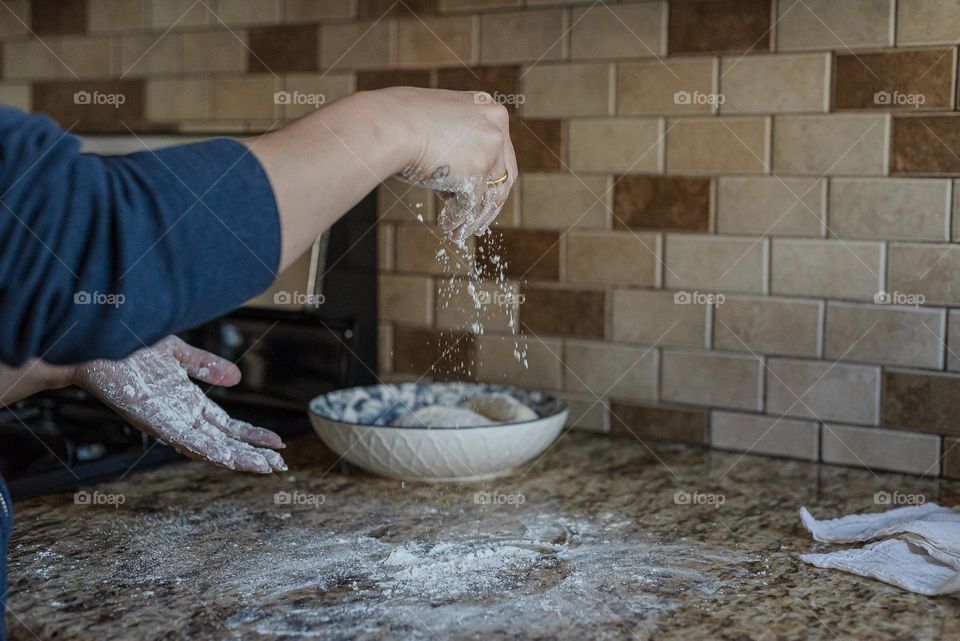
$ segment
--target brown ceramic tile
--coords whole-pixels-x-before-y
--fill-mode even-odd
[[[960,424],[956,419],[956,400],[960,395],[960,377],[953,375],[937,375],[887,370],[883,374],[883,424],[892,428],[913,431],[960,436]]]
[[[891,155],[891,171],[895,173],[940,174],[948,173],[953,174],[960,173],[960,116],[930,116],[918,117],[904,116],[894,118]]]
[[[943,446],[943,470],[942,475],[949,478],[960,479],[960,439],[950,438],[945,438]]]
[[[382,17],[401,17],[414,15],[423,16],[435,14],[436,0],[359,0],[358,13],[358,18],[367,18],[378,19]]]
[[[611,433],[646,439],[699,444],[705,444],[707,436],[708,415],[705,411],[653,406],[634,405],[614,401],[611,406]]]
[[[614,188],[615,227],[707,232],[709,225],[711,179],[707,178],[679,177],[664,177],[641,175],[621,176]]]
[[[563,167],[564,143],[565,138],[563,122],[559,120],[525,120],[513,118],[510,125],[510,135],[516,154],[520,173],[533,172],[562,171]]]
[[[472,379],[475,349],[475,336],[470,333],[411,328],[398,325],[394,327],[394,371],[402,373],[424,374],[439,379]]]
[[[496,268],[490,257],[498,255],[507,277],[554,280],[559,279],[560,251],[560,232],[550,230],[530,230],[498,228],[485,235],[478,238],[477,249],[477,263],[485,277],[496,278]]]
[[[143,81],[135,80],[89,82],[85,81],[55,82],[38,82],[33,85],[33,111],[47,113],[63,126],[68,127],[76,123],[75,131],[121,131],[128,133],[121,120],[132,127],[145,118],[145,91]],[[122,96],[122,104],[108,104],[97,99],[103,97]],[[84,97],[90,98],[86,103]]]
[[[519,85],[519,67],[513,66],[497,66],[475,67],[468,68],[460,66],[437,70],[437,88],[459,91],[485,91],[493,95],[504,95],[508,96],[517,94]],[[516,109],[516,105],[508,103],[504,105],[513,113]]]
[[[670,2],[668,46],[669,53],[736,52],[763,52],[770,50],[771,12],[771,2],[767,0],[674,0]]]
[[[249,47],[248,70],[252,72],[272,72],[277,73],[303,71],[316,71],[318,67],[318,27],[311,25],[283,26],[251,28],[249,32]]]
[[[602,290],[556,288],[528,286],[523,291],[524,300],[519,307],[519,319],[522,327],[526,327],[536,334],[549,334],[585,338],[604,338],[604,323],[605,295]],[[569,312],[576,309],[576,313]]]
[[[936,48],[913,51],[894,51],[878,53],[837,54],[835,59],[834,80],[835,109],[948,109],[953,107],[953,79],[955,75],[956,50]]]
[[[357,91],[374,90],[394,86],[405,86],[430,88],[430,72],[426,70],[392,70],[390,71],[362,71],[357,74]]]
[[[39,35],[56,34],[81,34],[87,32],[87,0],[33,0],[31,4],[31,26],[33,32]]]

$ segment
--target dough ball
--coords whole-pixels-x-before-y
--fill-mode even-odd
[[[432,406],[426,406],[404,415],[395,420],[392,425],[398,427],[410,427],[414,428],[433,427],[467,427],[485,425],[490,425],[492,421],[477,413],[468,409],[454,407]]]
[[[499,393],[495,394],[480,394],[461,406],[496,422],[523,422],[537,419],[538,415],[530,408],[507,394]]]

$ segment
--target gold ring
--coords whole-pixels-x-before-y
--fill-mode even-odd
[[[504,175],[500,178],[496,180],[492,181],[487,181],[487,185],[491,187],[497,187],[505,183],[509,180],[509,170],[507,170]]]

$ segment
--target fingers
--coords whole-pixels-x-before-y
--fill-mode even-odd
[[[209,384],[228,387],[238,384],[242,376],[239,368],[228,360],[206,351],[192,346],[179,339],[173,343],[173,353],[175,357],[188,373],[190,377]]]
[[[284,449],[285,445],[279,435],[274,432],[230,417],[224,410],[214,403],[208,401],[203,413],[207,420],[229,436],[233,438],[255,446],[278,449]]]

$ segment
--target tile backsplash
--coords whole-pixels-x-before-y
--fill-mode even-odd
[[[576,428],[918,474],[960,477],[960,308],[960,192],[960,114],[956,114],[960,4],[954,0],[679,0],[665,1],[477,0],[7,0],[0,16],[3,61],[0,100],[23,109],[46,112],[76,132],[213,134],[263,131],[315,109],[315,102],[276,100],[279,91],[331,101],[355,91],[397,85],[488,91],[512,111],[511,131],[522,175],[493,235],[471,241],[470,251],[485,269],[493,248],[502,253],[525,339],[527,368],[516,363],[505,308],[485,305],[483,333],[472,331],[474,301],[457,286],[470,261],[439,265],[433,226],[439,206],[431,194],[391,179],[379,188],[381,375],[405,379],[439,373],[553,389],[568,398]],[[123,104],[77,104],[76,93],[123,95]]]

